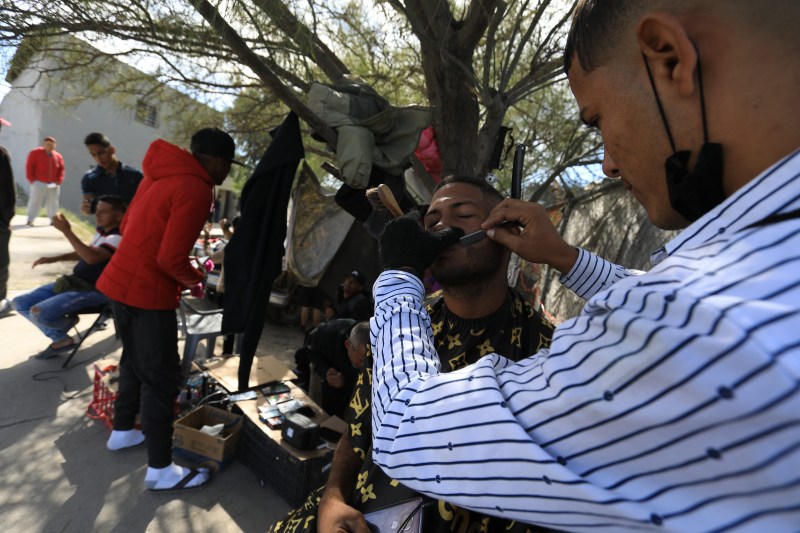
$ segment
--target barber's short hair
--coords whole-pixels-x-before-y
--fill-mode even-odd
[[[780,2],[772,2],[768,10],[754,0],[579,0],[574,11],[571,27],[567,39],[563,61],[564,71],[569,73],[573,60],[577,58],[583,70],[588,73],[601,66],[607,65],[616,55],[617,49],[622,39],[633,39],[633,26],[648,11],[662,10],[673,13],[689,12],[690,10],[707,9],[726,10],[730,13],[738,13],[737,17],[746,22],[749,29],[760,27],[770,35],[775,35],[780,26],[789,29],[793,39],[796,34],[796,26],[786,24],[786,20],[793,20],[786,10],[790,8],[797,10],[797,0],[784,0]]]
[[[575,9],[570,30],[568,34],[563,60],[564,71],[568,74],[573,60],[576,56],[584,72],[590,72],[596,68],[605,65],[611,57],[632,19],[651,0],[579,0]]]
[[[104,133],[94,132],[87,135],[84,140],[84,143],[86,146],[94,144],[95,145],[99,145],[105,148],[109,148],[111,145],[111,141]]]
[[[95,203],[104,202],[108,204],[116,211],[120,213],[125,213],[127,209],[127,203],[121,196],[117,195],[110,194],[106,194],[99,197],[95,199]]]
[[[363,321],[354,325],[350,331],[349,337],[350,343],[356,346],[365,345],[369,345],[370,341],[370,325],[369,321]]]
[[[433,195],[445,186],[453,184],[466,184],[472,186],[481,190],[485,198],[489,199],[491,205],[496,205],[506,198],[490,184],[486,180],[468,175],[448,175],[439,182],[433,190]]]

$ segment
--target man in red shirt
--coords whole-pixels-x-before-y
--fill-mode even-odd
[[[65,167],[64,160],[61,154],[55,151],[56,141],[54,137],[48,136],[43,139],[43,145],[36,148],[29,153],[26,164],[26,173],[27,179],[31,185],[28,207],[28,226],[33,226],[33,222],[40,210],[44,201],[47,212],[48,219],[52,220],[59,208],[60,187],[63,181],[65,173]]]
[[[175,310],[178,306],[181,290],[192,289],[192,294],[201,295],[204,275],[190,264],[189,254],[208,217],[213,201],[213,186],[221,184],[230,171],[235,151],[234,140],[220,129],[206,128],[193,134],[190,152],[159,139],[151,144],[143,161],[144,175],[120,228],[125,237],[95,286],[111,299],[116,325],[124,348],[120,362],[119,392],[114,407],[114,427],[107,443],[108,450],[115,451],[146,443],[148,462],[145,485],[149,491],[166,491],[203,486],[209,479],[208,469],[189,469],[176,465],[171,458],[174,407],[181,383],[181,372],[177,346],[177,324]],[[135,428],[135,418],[141,412],[143,431]]]

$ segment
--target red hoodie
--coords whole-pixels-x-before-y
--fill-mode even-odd
[[[123,236],[120,245],[95,286],[111,299],[133,307],[154,310],[177,309],[181,290],[193,286],[204,278],[202,274],[190,265],[188,256],[208,217],[213,199],[213,180],[191,153],[160,139],[150,145],[143,162],[144,177],[120,226]]]

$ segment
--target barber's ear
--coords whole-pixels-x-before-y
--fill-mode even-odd
[[[695,73],[697,68],[698,58],[697,51],[683,26],[677,18],[671,15],[663,13],[652,13],[643,17],[637,28],[637,38],[641,51],[647,59],[655,81],[660,91],[668,90],[670,86],[677,90],[680,96],[688,97],[693,95],[696,89]]]

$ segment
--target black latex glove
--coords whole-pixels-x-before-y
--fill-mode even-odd
[[[424,271],[444,249],[456,243],[465,234],[461,228],[449,228],[443,231],[433,232],[425,231],[418,221],[419,213],[413,212],[405,216],[392,220],[386,224],[379,240],[379,248],[380,258],[383,269],[396,269],[406,267],[412,267],[420,277]]]

